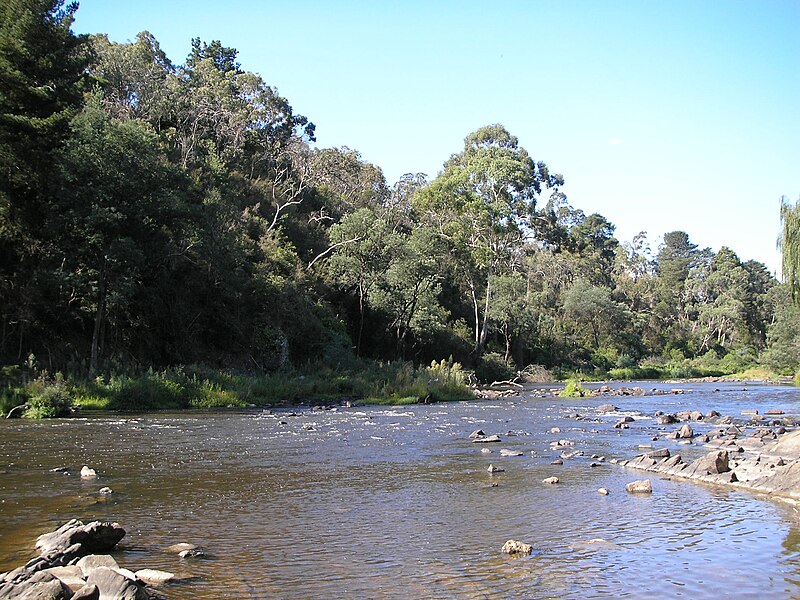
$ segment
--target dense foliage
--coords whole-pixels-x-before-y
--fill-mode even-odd
[[[114,376],[115,398],[146,398],[155,388],[172,390],[176,406],[196,401],[186,380],[145,376],[135,394],[120,377],[193,364],[258,376],[301,368],[351,368],[357,357],[425,363],[450,357],[488,378],[502,378],[529,364],[592,373],[639,368],[731,372],[763,360],[780,372],[794,372],[800,356],[794,345],[799,316],[786,302],[787,293],[760,263],[742,260],[729,249],[700,249],[681,231],[668,233],[655,253],[648,248],[645,234],[620,244],[608,219],[571,207],[561,190],[565,180],[532,155],[500,124],[473,131],[431,182],[422,174],[407,174],[390,187],[380,169],[349,148],[316,148],[315,127],[258,75],[241,69],[235,49],[195,39],[183,64],[173,64],[150,33],[143,32],[130,44],[72,34],[70,26],[76,7],[56,0],[6,0],[0,9],[0,348],[0,364],[37,366],[37,372]],[[416,377],[431,378],[422,371],[404,375],[411,391]],[[786,223],[797,213],[786,208]]]

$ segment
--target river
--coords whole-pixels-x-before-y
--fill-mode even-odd
[[[692,456],[708,451],[699,446],[678,446],[678,441],[651,441],[663,429],[653,417],[654,411],[715,410],[742,420],[741,410],[774,408],[800,416],[800,388],[754,384],[646,384],[646,389],[682,387],[682,395],[572,399],[537,398],[529,389],[518,398],[402,407],[360,407],[323,411],[304,409],[92,415],[85,418],[46,421],[4,420],[0,422],[0,573],[32,559],[34,537],[72,518],[118,521],[128,532],[114,556],[122,566],[135,570],[147,567],[172,571],[184,579],[160,589],[167,598],[569,598],[787,598],[800,596],[800,515],[793,506],[743,491],[651,476],[653,495],[635,497],[624,492],[625,483],[648,476],[610,463],[611,458],[631,458],[647,443]],[[206,558],[183,560],[162,550],[180,541],[198,544],[208,552]],[[476,428],[503,438],[487,455],[467,437]],[[534,545],[531,557],[510,557],[499,550],[510,537]],[[551,464],[561,451],[550,446],[556,440],[570,440],[586,455]],[[77,473],[84,463],[98,470],[98,480],[82,481]],[[599,416],[593,408],[609,401],[620,407],[617,413]],[[627,431],[612,428],[621,414],[635,417]],[[523,451],[521,457],[499,457],[500,447]],[[96,492],[105,485],[115,490],[107,501]],[[488,474],[489,463],[505,468],[503,473]],[[69,475],[48,472],[56,467],[70,467]],[[551,475],[561,479],[556,486],[541,483]],[[593,468],[591,454],[607,457]],[[694,423],[696,432],[712,427]]]

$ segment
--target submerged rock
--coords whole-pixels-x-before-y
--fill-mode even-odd
[[[473,439],[473,443],[493,443],[501,441],[500,437],[496,435],[491,435],[487,436],[480,437]]]

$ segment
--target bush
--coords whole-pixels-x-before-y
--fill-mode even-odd
[[[559,393],[559,397],[564,398],[580,398],[590,396],[590,391],[585,388],[576,380],[570,380],[566,385],[564,389]]]
[[[72,412],[72,396],[66,384],[62,380],[58,379],[52,382],[41,380],[30,386],[35,390],[28,399],[28,408],[25,412],[25,418],[53,418],[69,416]]]
[[[506,362],[504,357],[498,353],[485,353],[481,358],[475,370],[475,375],[479,382],[486,383],[508,380],[515,375],[515,370]]]

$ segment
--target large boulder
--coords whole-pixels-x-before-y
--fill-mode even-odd
[[[39,536],[36,543],[36,548],[44,554],[54,551],[64,551],[76,544],[80,544],[84,554],[108,552],[113,549],[116,545],[125,535],[125,531],[118,523],[114,523],[94,521],[85,525],[80,521],[73,519],[63,525],[56,531]]]
[[[17,582],[10,582],[0,586],[0,598],[24,600],[67,600],[73,597],[73,592],[54,575],[46,571],[39,571],[23,581]]]
[[[150,600],[143,583],[128,578],[117,571],[106,567],[98,567],[91,572],[87,579],[87,584],[94,585],[98,588],[102,600],[108,599],[121,600]]]
[[[647,480],[642,480],[631,482],[626,485],[626,492],[634,494],[652,494],[652,485],[649,479]]]
[[[784,434],[777,442],[769,448],[768,452],[769,454],[782,457],[786,459],[795,459],[800,458],[800,430]]]
[[[705,456],[698,459],[689,464],[683,474],[686,476],[696,475],[700,476],[705,475],[711,475],[725,473],[731,470],[729,466],[729,457],[728,452],[724,450],[710,452]]]

